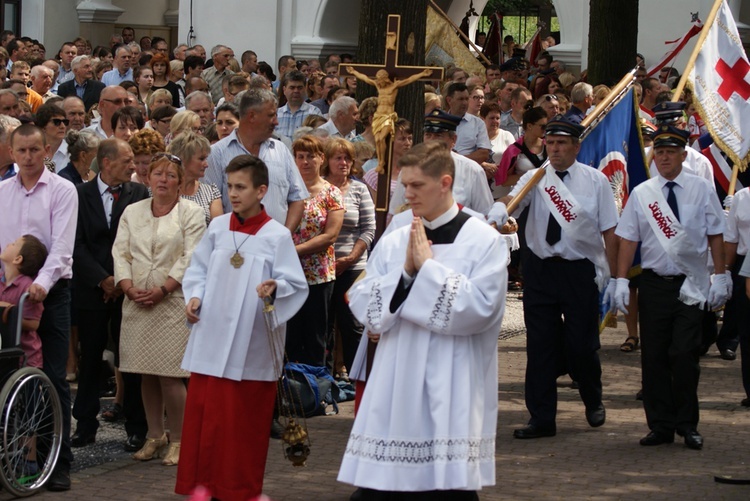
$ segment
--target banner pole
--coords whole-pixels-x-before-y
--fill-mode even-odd
[[[724,0],[715,0],[714,4],[704,24],[698,39],[684,70],[682,74],[679,82],[673,93],[672,102],[680,101],[680,97],[686,85],[689,73],[691,72],[694,66],[701,49],[716,18],[720,7]]]
[[[630,72],[623,77],[612,89],[608,96],[597,105],[592,112],[583,119],[581,125],[586,128],[581,140],[592,130],[591,124],[597,120],[610,106],[614,101],[620,97],[627,88],[631,86],[635,79],[635,73],[638,68],[633,68]],[[544,177],[549,160],[547,160],[543,166],[537,170],[529,181],[507,205],[507,211],[509,214],[515,211],[521,201],[540,180]]]

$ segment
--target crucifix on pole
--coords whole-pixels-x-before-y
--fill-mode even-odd
[[[387,217],[390,194],[390,186],[392,170],[392,138],[395,132],[395,124],[398,119],[395,109],[395,105],[398,89],[420,80],[443,80],[443,68],[415,66],[398,66],[398,54],[400,23],[401,15],[388,15],[387,26],[385,60],[384,65],[343,63],[339,67],[339,74],[343,76],[353,76],[377,88],[378,96],[378,106],[371,122],[376,144],[378,182],[376,201],[376,240],[383,233]]]

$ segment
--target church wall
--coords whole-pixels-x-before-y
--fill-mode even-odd
[[[57,54],[63,42],[75,39],[79,33],[79,21],[75,7],[77,3],[75,0],[24,0],[22,8],[22,35],[38,39],[45,45],[47,57],[52,57]]]
[[[639,2],[638,51],[645,56],[647,65],[651,65],[658,61],[666,51],[665,41],[678,39],[687,32],[691,24],[690,12],[699,12],[701,19],[705,20],[713,4],[713,0],[666,0],[657,2]],[[586,69],[588,62],[589,0],[553,0],[560,23],[561,31],[561,44],[550,49],[553,55],[576,69]],[[697,38],[696,36],[685,48],[674,64],[682,73]],[[741,0],[730,0],[729,4],[737,21],[741,19],[740,14]]]
[[[193,24],[196,37],[192,44],[203,44],[208,52],[214,45],[223,44],[231,47],[238,59],[243,51],[250,49],[257,53],[259,60],[266,60],[275,70],[277,57],[276,41],[278,34],[277,9],[279,0],[234,0],[208,1],[194,0],[193,5]],[[187,39],[190,23],[189,2],[180,1],[178,38],[181,42]],[[291,12],[285,12],[284,16],[291,16]]]
[[[321,54],[346,51],[351,53],[356,47],[357,43],[360,2],[353,0],[194,0],[193,5],[193,21],[196,38],[195,43],[201,43],[208,48],[219,43],[230,45],[238,57],[244,50],[251,49],[258,53],[259,59],[267,62],[275,68],[278,57],[290,53],[301,58],[317,57]],[[181,1],[179,11],[179,41],[186,40],[190,24],[189,15],[190,2]]]
[[[322,0],[314,1],[294,0],[296,16],[293,27],[294,31],[290,49],[297,58],[314,58],[342,52],[356,53],[358,38],[359,12],[360,2],[348,0]]]
[[[140,25],[157,26],[164,26],[164,14],[169,8],[169,0],[112,0],[112,5],[122,8],[126,11],[117,19],[116,23],[123,26],[130,25],[136,26]]]

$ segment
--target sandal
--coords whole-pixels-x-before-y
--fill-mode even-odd
[[[620,351],[628,353],[634,351],[638,349],[639,343],[639,337],[629,336],[624,343],[620,346]]]
[[[116,422],[124,419],[124,412],[121,404],[115,403],[110,409],[103,411],[101,415],[102,419],[108,422]]]

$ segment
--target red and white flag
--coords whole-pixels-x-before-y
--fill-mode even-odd
[[[539,55],[542,51],[541,38],[541,32],[543,28],[539,27],[534,34],[530,39],[524,46],[526,53],[525,58],[530,62],[532,66],[537,67],[538,65],[536,60]]]
[[[676,58],[687,44],[688,41],[700,33],[703,25],[700,20],[696,20],[692,25],[689,31],[678,40],[668,41],[664,42],[665,44],[670,46],[666,53],[662,56],[661,60],[647,70],[647,74],[650,78],[657,73],[671,61]]]
[[[746,166],[750,149],[750,80],[750,64],[744,51],[733,16],[725,0],[723,0],[715,20],[710,27],[694,66],[689,75],[689,79],[693,85],[695,94],[694,102],[716,145],[734,162]]]

